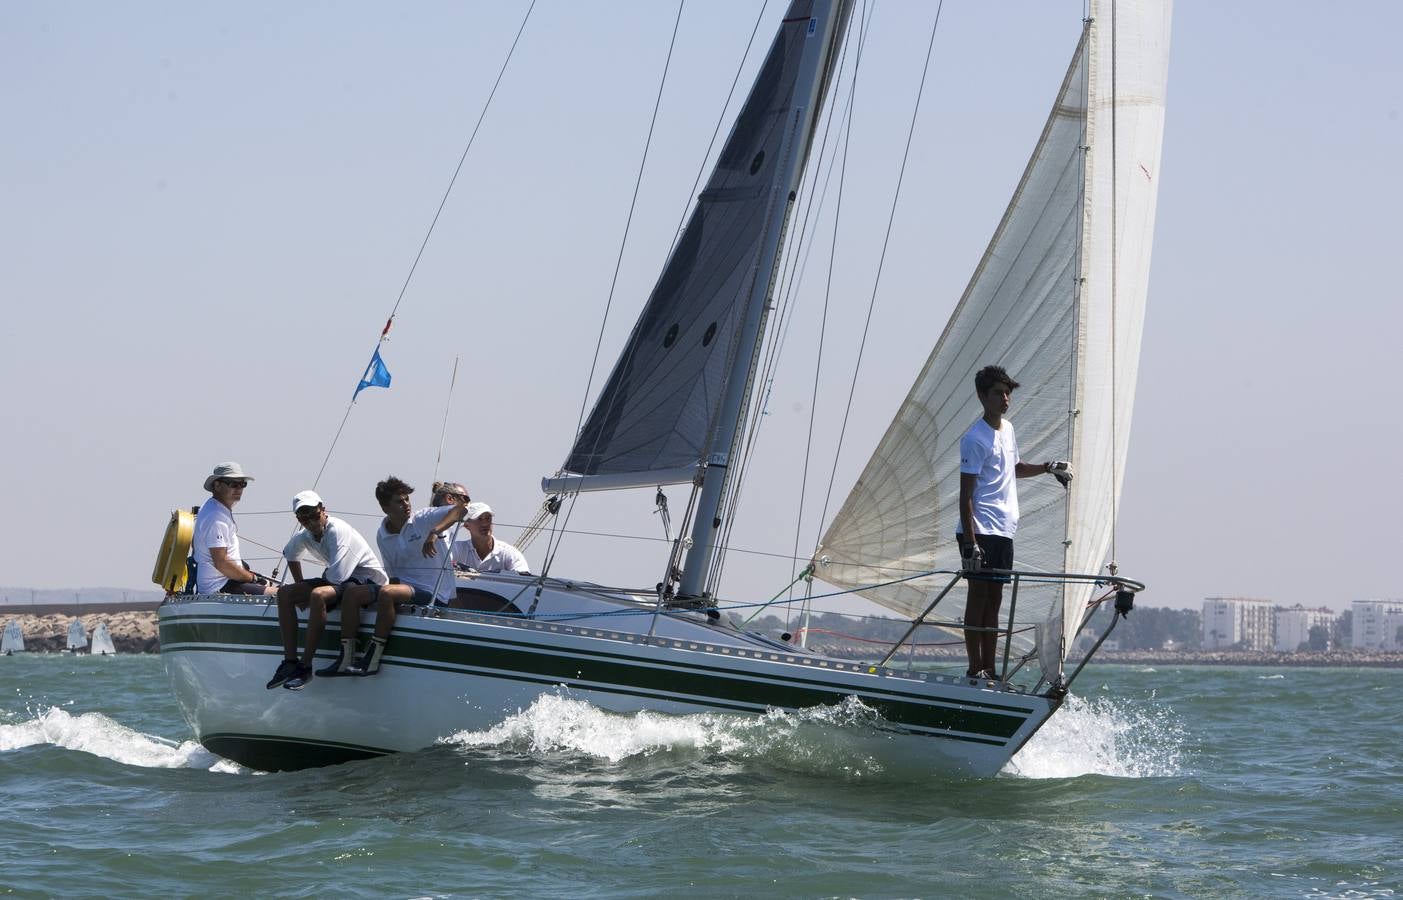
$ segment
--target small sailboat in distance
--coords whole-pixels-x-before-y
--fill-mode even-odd
[[[106,621],[100,621],[94,628],[91,639],[90,654],[95,655],[114,655],[116,651]]]
[[[67,636],[65,650],[69,652],[76,652],[88,646],[88,635],[80,619],[74,618],[70,623]]]
[[[12,618],[7,622],[3,634],[3,638],[0,638],[0,653],[6,656],[25,651],[23,631],[18,618]]]

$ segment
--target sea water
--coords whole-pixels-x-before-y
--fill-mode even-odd
[[[564,692],[549,695],[488,731],[451,734],[426,751],[301,772],[262,774],[220,759],[189,740],[158,657],[25,654],[0,660],[0,887],[21,895],[559,896],[982,896],[1388,897],[1403,889],[1403,720],[1397,697],[1403,670],[1092,666],[1084,672],[1070,701],[997,778],[917,780],[887,770],[844,738],[871,725],[858,705],[763,717],[610,715]]]

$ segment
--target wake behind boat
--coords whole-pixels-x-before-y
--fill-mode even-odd
[[[758,374],[783,259],[794,252],[796,207],[818,169],[809,161],[817,124],[843,74],[842,47],[855,18],[847,0],[794,0],[635,328],[559,471],[545,480],[544,520],[559,514],[563,499],[589,491],[691,485],[688,516],[656,588],[630,591],[547,575],[480,575],[459,586],[510,612],[406,608],[396,623],[376,678],[319,679],[305,692],[266,690],[263,683],[283,653],[276,608],[265,598],[182,593],[190,534],[188,513],[174,515],[154,578],[171,592],[160,610],[161,649],[180,707],[202,745],[261,770],[295,768],[427,747],[448,733],[485,730],[558,689],[610,711],[760,713],[859,702],[875,713],[868,735],[878,754],[927,771],[995,775],[1058,707],[1079,670],[1066,669],[1066,655],[1097,604],[1112,599],[1123,614],[1142,585],[1118,576],[1109,553],[1125,463],[1148,273],[1167,62],[1168,8],[1158,3],[1095,3],[1031,160],[990,246],[919,377],[800,579],[821,579],[900,613],[912,623],[903,638],[863,663],[829,658],[802,645],[744,630],[723,598],[720,575],[739,483],[736,471],[759,421]],[[1019,406],[1019,442],[1030,458],[1071,458],[1078,478],[1065,490],[1054,483],[1028,489],[1019,532],[1019,558],[998,626],[1001,665],[992,677],[967,678],[892,665],[924,625],[963,631],[956,614],[962,579],[955,542],[958,437],[980,414],[970,386],[976,369],[995,360],[1017,373],[1029,398]],[[325,659],[335,658],[334,619],[319,647]]]

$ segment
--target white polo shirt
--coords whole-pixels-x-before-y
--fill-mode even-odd
[[[242,566],[236,523],[231,510],[212,495],[201,507],[197,514],[192,539],[193,554],[196,561],[196,588],[199,593],[216,593],[227,583],[228,578],[215,567],[210,550],[214,547],[226,548],[226,558],[238,566]]]
[[[383,585],[389,582],[384,569],[362,536],[344,520],[328,516],[326,528],[319,542],[305,527],[298,530],[284,547],[283,556],[291,562],[309,558],[327,568],[322,577],[332,584],[340,584],[352,578]]]
[[[458,540],[453,545],[455,562],[484,573],[504,572],[522,574],[530,574],[529,564],[523,554],[513,546],[494,537],[494,547],[485,558],[479,557],[472,543],[471,537]]]
[[[456,584],[452,566],[453,558],[445,538],[441,534],[435,541],[437,555],[431,558],[423,556],[422,547],[433,526],[451,510],[451,506],[425,508],[414,512],[398,533],[389,533],[383,519],[376,537],[381,559],[388,574],[413,587],[435,594],[435,598],[447,602],[456,597]]]

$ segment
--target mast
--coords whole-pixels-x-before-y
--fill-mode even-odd
[[[785,234],[806,164],[818,114],[831,79],[831,69],[852,11],[852,0],[814,0],[809,6],[806,43],[799,82],[786,125],[784,158],[771,185],[765,231],[734,354],[726,376],[723,398],[698,478],[700,494],[691,533],[691,545],[685,561],[678,595],[688,597],[702,596],[723,517],[721,507],[740,425],[748,410],[754,371],[759,354]],[[803,15],[803,2],[792,3],[782,27]]]

